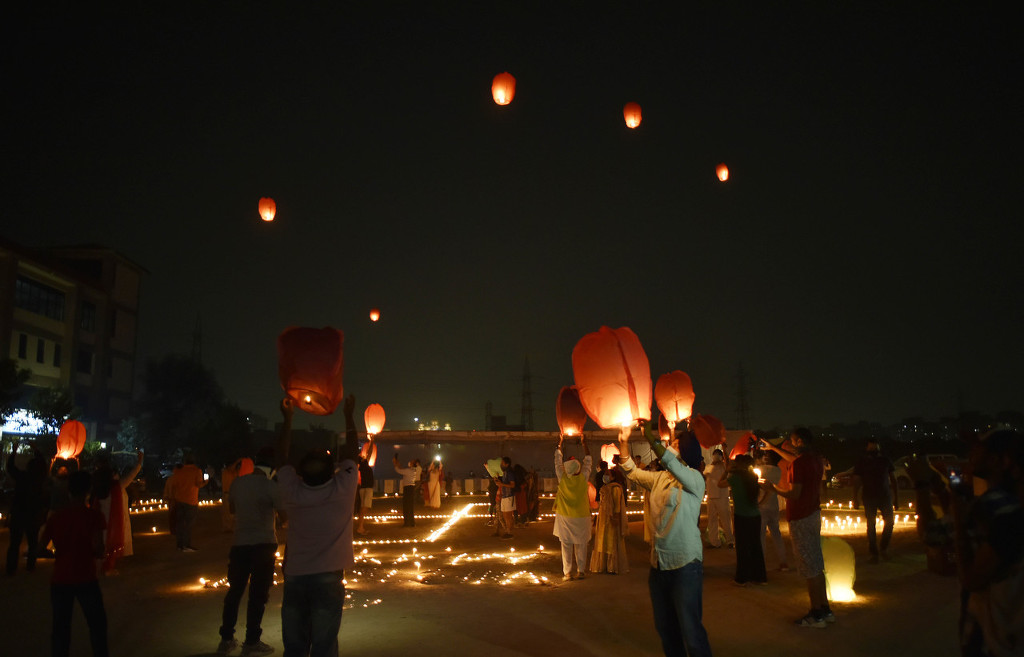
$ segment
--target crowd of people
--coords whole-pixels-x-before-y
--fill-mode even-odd
[[[640,428],[655,457],[644,467],[630,455],[630,427],[620,431],[617,457],[594,465],[587,440],[580,436],[581,458],[565,455],[561,436],[554,451],[555,494],[553,532],[561,544],[563,582],[582,579],[588,574],[629,572],[627,499],[630,485],[644,492],[644,540],[650,544],[648,587],[656,629],[666,655],[711,655],[710,641],[702,623],[703,550],[734,548],[736,586],[767,583],[768,540],[779,572],[789,570],[789,557],[779,528],[783,497],[795,568],[806,583],[809,611],[796,621],[797,626],[823,628],[837,621],[828,599],[821,543],[821,477],[826,465],[809,430],[798,427],[782,445],[764,441],[728,459],[717,449],[706,464],[696,437],[685,429],[663,443],[643,421]],[[262,641],[262,623],[275,568],[279,522],[289,520],[281,619],[285,655],[336,655],[345,596],[343,571],[353,565],[353,535],[365,533],[365,513],[372,505],[374,481],[365,450],[360,454],[350,395],[345,401],[346,439],[336,454],[312,449],[294,466],[288,465],[293,408],[288,398],[281,402],[282,428],[276,445],[225,467],[220,476],[224,492],[223,525],[234,534],[227,560],[228,590],[223,603],[218,654],[267,655],[275,649]],[[99,576],[116,576],[118,560],[133,554],[128,491],[142,468],[143,453],[122,473],[104,461],[89,471],[58,460],[50,465],[34,445],[23,468],[16,464],[17,443],[4,468],[14,484],[6,574],[16,573],[22,542],[27,543],[25,568],[30,571],[51,546],[55,561],[51,582],[53,655],[68,655],[72,611],[76,600],[84,613],[94,654],[107,655],[107,629]],[[1024,518],[1024,439],[1014,431],[996,431],[974,441],[969,469],[945,476],[924,465],[913,473],[919,503],[938,500],[949,516],[939,523],[933,503],[918,523],[927,544],[942,532],[956,548],[962,589],[961,648],[964,655],[1017,655],[1024,630],[1024,542],[1019,529]],[[854,495],[865,511],[869,564],[887,559],[898,492],[892,463],[872,438],[853,469]],[[540,515],[537,473],[505,457],[489,466],[492,519],[496,535],[505,538]],[[193,553],[192,536],[200,490],[210,480],[187,454],[168,479],[165,489],[178,550]],[[417,490],[427,508],[439,508],[446,477],[438,459],[424,469],[416,458],[402,465],[396,450],[392,467],[402,477],[404,526],[414,527]],[[244,640],[234,638],[240,604],[248,590]],[[706,500],[708,519],[704,535],[698,522]],[[875,529],[876,514],[883,520],[880,538]]]

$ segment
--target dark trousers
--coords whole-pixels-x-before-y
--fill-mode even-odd
[[[881,498],[864,498],[863,502],[867,527],[867,535],[870,553],[877,556],[880,548],[883,552],[887,550],[893,533],[894,513],[892,498],[888,496]],[[880,547],[876,540],[876,516],[880,512],[884,522]]]
[[[77,599],[83,611],[89,630],[93,657],[108,657],[107,619],[101,592],[97,581],[80,584],[51,584],[52,621],[51,648],[53,657],[67,657],[70,651],[73,602]]]
[[[703,566],[701,561],[696,560],[682,567],[672,570],[651,569],[649,573],[649,591],[654,613],[655,625],[661,639],[663,650],[666,657],[711,657],[711,651],[706,631],[702,623],[702,592]]]
[[[339,654],[338,639],[345,598],[344,573],[334,572],[285,577],[282,607],[282,637],[284,645],[284,657],[335,657]]]
[[[246,619],[245,643],[255,643],[260,640],[262,632],[261,624],[273,579],[276,544],[234,545],[229,552],[228,577],[229,589],[225,597],[220,632],[222,639],[227,640],[233,639],[241,600],[247,585],[249,589]]]
[[[761,539],[761,517],[759,513],[757,516],[746,516],[734,515],[734,526],[736,557],[736,566],[735,581],[739,583],[754,582],[766,582],[767,578]]]
[[[198,506],[179,502],[175,505],[176,513],[176,536],[178,548],[192,547],[191,542],[192,529],[197,516]]]
[[[38,538],[41,525],[41,514],[33,511],[16,511],[11,514],[9,529],[9,537],[10,541],[6,561],[6,574],[11,575],[16,572],[22,538],[27,539],[28,552],[27,561],[27,570],[34,571],[38,549]]]
[[[415,521],[414,514],[416,486],[403,486],[403,504],[404,526],[410,527],[415,526]]]

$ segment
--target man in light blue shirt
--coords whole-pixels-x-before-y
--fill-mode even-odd
[[[630,427],[623,428],[619,434],[620,465],[628,478],[648,490],[653,524],[653,536],[648,583],[655,623],[666,656],[710,657],[712,653],[702,619],[703,547],[698,523],[705,490],[704,477],[698,469],[701,454],[694,437],[689,437],[685,457],[680,457],[680,440],[673,435],[667,450],[649,430],[646,421],[640,422],[642,432],[665,467],[664,471],[653,472],[637,469],[629,455]]]

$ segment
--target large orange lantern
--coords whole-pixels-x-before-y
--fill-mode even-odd
[[[727,181],[729,177],[729,170],[725,163],[720,163],[716,169],[716,173],[719,180],[723,182]]]
[[[733,459],[742,454],[746,454],[752,450],[757,441],[756,435],[750,432],[738,440],[735,444],[729,455],[729,459]]]
[[[507,72],[503,72],[494,77],[492,83],[492,95],[495,103],[502,106],[507,105],[512,102],[515,92],[516,81],[514,77]]]
[[[378,308],[374,308],[370,310],[369,316],[370,320],[374,322],[378,321],[380,317],[380,312]]]
[[[674,428],[677,423],[690,417],[695,397],[690,377],[679,369],[660,376],[655,386],[654,393],[655,400],[660,411],[665,418],[670,428]]]
[[[259,199],[259,213],[263,220],[267,222],[273,221],[276,214],[276,203],[272,198],[264,197]]]
[[[652,385],[648,358],[636,334],[627,327],[612,329],[603,325],[599,331],[585,335],[575,346],[572,353],[573,372],[581,403],[589,416],[604,430],[628,426],[641,419],[649,420],[651,416]]]
[[[561,389],[556,402],[556,418],[561,434],[568,436],[574,436],[582,434],[587,418],[587,414],[581,403],[577,389],[573,386],[566,386]]]
[[[691,417],[690,422],[690,428],[695,434],[700,445],[705,448],[710,448],[727,443],[724,424],[714,416],[697,414]]]
[[[628,102],[623,109],[623,113],[625,122],[628,128],[633,129],[637,128],[640,124],[642,120],[641,108],[640,105],[634,102]]]
[[[380,404],[374,403],[368,406],[364,413],[364,420],[367,434],[372,436],[378,434],[382,430],[385,423],[385,412],[383,408]]]
[[[255,465],[253,460],[247,457],[239,458],[237,477],[245,476],[251,474],[255,471]]]
[[[76,420],[69,420],[62,425],[59,432],[57,440],[57,451],[56,458],[65,459],[72,459],[77,458],[82,451],[86,443],[87,433],[84,424]]]
[[[290,327],[280,334],[277,341],[279,364],[279,377],[282,387],[297,407],[315,415],[330,415],[343,397],[343,332],[330,327],[319,329],[300,327]]]

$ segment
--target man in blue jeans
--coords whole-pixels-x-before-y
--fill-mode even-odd
[[[680,439],[673,434],[667,450],[650,432],[645,421],[641,421],[641,430],[664,466],[665,471],[651,472],[637,469],[630,457],[629,439],[632,427],[621,428],[619,435],[620,466],[629,479],[648,489],[654,530],[648,583],[656,628],[660,636],[664,653],[668,657],[710,657],[712,653],[702,619],[703,548],[698,523],[706,483],[701,472],[692,468],[700,466],[700,449],[694,436],[688,436],[680,457]]]
[[[284,586],[282,608],[282,629],[285,657],[321,657],[338,655],[338,640],[345,594],[343,582],[344,570],[354,564],[352,540],[354,507],[358,483],[358,442],[353,416],[354,396],[345,398],[346,441],[339,449],[337,463],[327,450],[313,449],[303,457],[298,468],[288,465],[279,468],[278,479],[289,522],[284,565]],[[284,420],[277,450],[279,463],[287,463],[293,410],[291,399],[285,399],[281,405]]]

